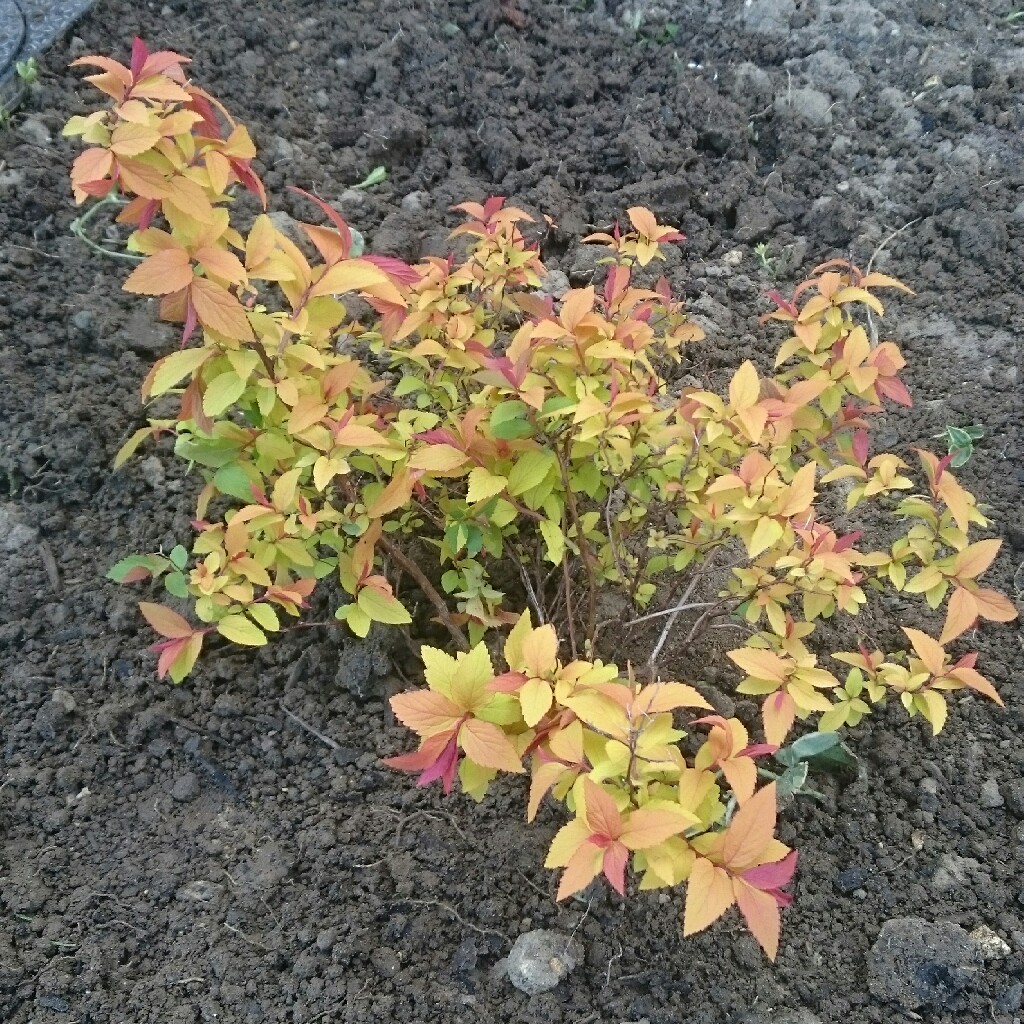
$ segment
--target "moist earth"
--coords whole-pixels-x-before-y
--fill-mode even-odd
[[[1024,763],[1020,634],[1016,623],[979,632],[980,666],[1002,692],[1007,708],[959,695],[939,738],[895,708],[870,717],[849,739],[864,771],[852,785],[822,780],[826,803],[799,801],[784,811],[780,835],[802,853],[778,962],[769,965],[733,913],[696,939],[681,939],[678,895],[608,893],[556,905],[543,854],[560,820],[550,808],[526,828],[522,780],[503,781],[481,806],[419,788],[379,763],[411,742],[389,715],[385,698],[416,670],[403,644],[352,645],[333,630],[298,630],[263,651],[212,650],[183,687],[158,683],[134,593],[102,580],[107,567],[127,553],[169,548],[187,537],[195,483],[162,448],[110,472],[116,448],[144,420],[137,389],[150,363],[176,345],[149,305],[118,290],[130,265],[95,254],[68,234],[74,216],[65,175],[76,148],[59,135],[64,120],[97,102],[67,62],[85,53],[127,54],[132,34],[195,57],[194,75],[252,128],[275,209],[306,219],[314,212],[283,187],[291,182],[338,203],[374,250],[411,259],[443,251],[453,203],[499,193],[554,221],[543,242],[546,263],[580,285],[596,274],[594,255],[575,240],[641,202],[689,236],[670,256],[667,273],[709,335],[685,369],[719,385],[744,357],[766,367],[778,335],[758,324],[770,287],[786,291],[820,260],[848,256],[904,279],[917,296],[892,298],[883,332],[903,345],[915,407],[886,420],[878,444],[908,457],[948,425],[983,424],[986,433],[960,477],[990,505],[991,535],[1005,540],[990,583],[1019,598],[1024,576],[1019,358],[1024,278],[1024,25],[1002,0],[942,3],[937,0],[747,0],[662,3],[397,0],[130,3],[107,0],[43,57],[40,86],[0,135],[0,909],[0,1018],[36,1022],[528,1022],[532,1024],[670,1024],[1018,1020],[1024,974]],[[878,977],[915,957],[876,962],[870,952],[885,922],[906,917],[996,933],[998,955],[916,979],[929,1000],[909,1012],[886,998],[901,985]],[[576,935],[584,961],[553,990],[527,997],[499,969],[516,936],[537,927]],[[726,695],[736,676],[670,650],[662,671],[707,685],[722,708],[752,720],[753,706]],[[870,625],[886,636],[918,620],[918,604],[893,598]],[[652,637],[612,638],[616,656],[640,656]],[[377,164],[389,177],[373,190],[350,190]]]

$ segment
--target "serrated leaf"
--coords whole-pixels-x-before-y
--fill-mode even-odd
[[[565,539],[561,525],[545,518],[538,523],[538,528],[544,539],[545,543],[547,560],[553,564],[558,565],[562,563],[565,551]]]
[[[533,433],[533,428],[526,418],[527,412],[527,406],[522,401],[515,400],[503,402],[494,408],[490,418],[490,426],[493,436],[500,440],[512,440],[526,437]]]
[[[156,364],[146,393],[150,397],[156,397],[165,393],[176,385],[185,377],[191,374],[213,355],[209,349],[186,349],[171,354],[159,360]]]
[[[554,457],[551,453],[540,450],[533,450],[525,453],[514,465],[508,476],[508,492],[514,496],[519,496],[543,483],[552,468]]]
[[[468,479],[467,500],[468,504],[474,504],[492,497],[502,492],[505,488],[508,482],[506,477],[494,474],[484,467],[475,467],[470,473]]]
[[[247,646],[263,646],[268,642],[267,637],[259,627],[244,615],[235,613],[227,616],[216,623],[217,632],[232,642]]]
[[[373,621],[391,625],[398,625],[407,624],[412,621],[408,611],[396,597],[387,595],[373,587],[364,587],[359,593],[357,600],[357,607]]]
[[[273,607],[265,603],[254,603],[247,608],[250,616],[265,630],[272,632],[276,632],[280,630],[280,623],[276,612]]]

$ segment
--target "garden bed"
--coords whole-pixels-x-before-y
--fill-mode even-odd
[[[801,802],[785,812],[780,835],[802,853],[778,962],[770,965],[733,916],[692,940],[681,939],[678,898],[650,894],[554,904],[554,877],[540,866],[559,819],[549,811],[526,828],[521,781],[503,782],[479,809],[461,796],[445,800],[378,763],[412,741],[390,718],[384,698],[416,670],[405,649],[347,642],[340,631],[299,630],[255,654],[214,648],[180,689],[158,683],[134,594],[101,578],[118,557],[186,539],[195,488],[173,461],[150,449],[112,475],[112,454],[143,418],[137,389],[150,364],[176,344],[143,301],[119,292],[128,266],[94,254],[72,237],[67,171],[76,148],[59,137],[64,120],[94,101],[66,63],[82,53],[127,54],[132,34],[194,56],[194,73],[252,129],[275,208],[305,219],[311,211],[282,188],[291,182],[336,202],[375,251],[411,259],[443,251],[452,203],[498,193],[553,219],[544,261],[579,285],[593,278],[593,255],[574,240],[640,202],[688,234],[666,272],[708,334],[688,370],[719,384],[744,357],[765,362],[778,336],[757,324],[767,288],[786,290],[822,259],[851,256],[905,280],[918,295],[891,301],[884,330],[903,346],[915,408],[889,417],[881,444],[908,457],[949,425],[983,424],[986,433],[960,478],[987,503],[1003,549],[986,582],[1019,596],[1024,552],[1019,337],[1024,326],[1023,24],[998,3],[757,0],[654,5],[450,3],[174,3],[162,7],[104,1],[41,61],[40,88],[0,136],[0,625],[0,1007],[4,1021],[555,1022],[559,1024],[885,1022],[903,1018],[868,989],[868,954],[885,920],[910,917],[992,928],[1011,950],[920,1011],[931,1022],[1014,1020],[1024,976],[1024,793],[1019,626],[988,626],[978,635],[979,665],[1004,695],[1006,710],[958,694],[938,739],[896,707],[866,720],[850,738],[864,777],[847,787],[825,779],[826,804]],[[527,998],[495,969],[517,936],[536,927],[575,932],[586,958],[555,990]],[[699,683],[725,711],[737,672],[676,655],[668,647],[663,672]],[[609,639],[615,657],[642,657],[647,636]],[[897,599],[887,628],[913,623],[916,607]],[[383,186],[350,191],[377,164],[390,172]],[[757,707],[740,699],[735,713],[753,722]]]

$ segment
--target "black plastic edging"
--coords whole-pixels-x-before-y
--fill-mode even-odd
[[[0,86],[8,85],[15,76],[15,64],[38,54],[51,45],[58,36],[86,13],[96,0],[0,0]]]

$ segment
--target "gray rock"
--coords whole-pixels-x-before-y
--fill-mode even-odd
[[[1007,809],[1018,818],[1024,818],[1024,779],[1016,779],[1001,786]]]
[[[28,117],[18,126],[17,133],[25,142],[42,147],[48,146],[52,141],[52,136],[48,127],[40,119],[33,117]]]
[[[985,781],[981,787],[980,800],[981,806],[990,809],[994,809],[1004,806],[1005,801],[1001,793],[997,780],[990,778]]]
[[[796,12],[796,0],[748,0],[742,5],[742,10],[739,17],[747,31],[768,35],[789,35],[791,19]]]
[[[159,491],[164,488],[166,476],[164,466],[158,457],[154,455],[144,458],[139,464],[139,470],[146,483],[155,491]]]
[[[555,299],[561,298],[570,288],[570,283],[566,274],[557,270],[549,270],[542,279],[538,293],[542,296],[549,296]]]
[[[778,114],[798,117],[814,127],[823,127],[831,124],[832,117],[831,112],[832,101],[828,95],[814,88],[803,87],[790,90],[778,96],[775,101],[775,109]]]
[[[35,542],[38,536],[38,530],[21,522],[11,510],[10,507],[0,505],[0,551],[7,553],[13,553]]]
[[[1022,1001],[1024,1001],[1024,984],[1016,982],[1001,993],[995,1002],[995,1010],[1002,1013],[1016,1013],[1021,1007]]]
[[[58,687],[51,693],[51,702],[58,707],[63,714],[69,716],[75,712],[77,705],[73,696],[68,690]]]
[[[931,880],[931,889],[937,893],[944,893],[958,886],[969,884],[972,874],[981,867],[980,862],[973,858],[964,857],[953,853],[943,854]]]
[[[79,332],[87,337],[94,337],[96,333],[96,315],[90,310],[81,310],[72,315],[71,320],[71,324]]]
[[[812,84],[839,100],[851,101],[857,97],[863,86],[862,80],[854,71],[849,61],[832,50],[825,49],[809,56],[804,63],[805,71]]]
[[[199,795],[200,789],[198,778],[193,772],[186,772],[175,780],[171,790],[171,795],[173,799],[179,802],[188,802],[195,799]]]
[[[994,931],[986,925],[982,924],[971,931],[970,936],[979,949],[984,960],[988,961],[1003,959],[1011,954],[1011,947]]]
[[[267,155],[271,164],[289,163],[293,162],[295,155],[295,148],[293,144],[281,136],[274,136],[271,141]]]
[[[979,947],[963,929],[949,922],[932,923],[920,918],[896,918],[885,922],[868,958],[868,976],[869,990],[874,998],[897,1004],[905,1010],[914,1010],[925,1005],[940,1009],[949,1006],[982,968],[983,958]]]
[[[13,168],[6,168],[0,172],[0,192],[16,192],[25,183],[25,175],[22,170]]]
[[[417,190],[409,193],[402,198],[401,203],[401,209],[406,212],[415,214],[421,212],[425,209],[430,197],[428,192]]]
[[[583,950],[580,943],[571,936],[557,931],[539,929],[520,935],[516,940],[508,956],[506,966],[508,978],[515,988],[529,995],[534,995],[551,990],[583,961]]]

